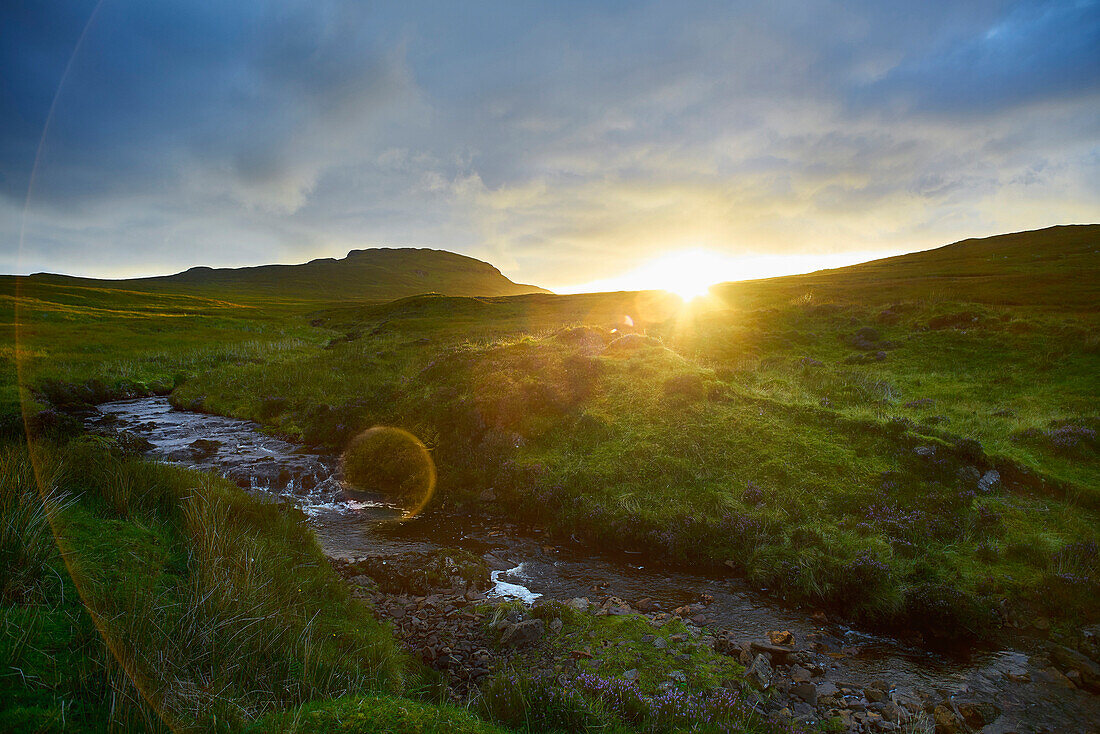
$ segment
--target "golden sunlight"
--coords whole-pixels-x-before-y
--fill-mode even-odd
[[[573,293],[652,290],[664,290],[679,295],[687,302],[708,294],[709,287],[719,283],[811,272],[820,269],[841,267],[897,254],[901,251],[863,251],[836,253],[754,254],[732,256],[705,249],[690,249],[670,252],[659,256],[635,269],[615,277],[580,284],[553,288],[558,293]]]

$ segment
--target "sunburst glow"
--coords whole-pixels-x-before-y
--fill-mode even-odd
[[[899,254],[899,250],[787,255],[773,254],[757,254],[732,256],[705,249],[689,249],[668,252],[621,276],[572,286],[554,288],[556,292],[565,293],[648,290],[664,290],[677,294],[687,301],[707,295],[710,286],[719,283],[811,272],[820,269],[840,267]]]

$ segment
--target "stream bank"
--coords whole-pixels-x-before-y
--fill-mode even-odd
[[[672,623],[685,629],[683,644],[701,646],[743,662],[755,686],[768,692],[759,704],[768,711],[809,721],[839,718],[849,731],[891,731],[919,720],[944,732],[976,727],[986,731],[1095,731],[1100,713],[1091,664],[1043,642],[1021,638],[1003,649],[977,651],[967,657],[948,657],[840,625],[813,611],[784,607],[733,577],[713,577],[648,562],[640,556],[595,554],[579,543],[557,544],[541,531],[482,517],[433,510],[404,524],[391,521],[400,513],[381,499],[346,493],[335,460],[262,433],[256,423],[175,410],[161,396],[104,404],[90,424],[94,429],[116,432],[160,459],[222,474],[257,495],[296,505],[309,517],[321,545],[360,597],[370,600],[412,651],[451,679],[455,695],[470,693],[492,668],[515,654],[540,661],[550,673],[569,675],[603,654],[600,649],[580,650],[592,657],[553,650],[555,616],[542,620],[537,610],[556,602],[603,617],[641,616],[657,631]],[[439,574],[417,588],[401,588],[401,571],[394,575],[396,586],[382,588],[379,568],[434,554],[443,557],[458,552],[481,561],[477,576]],[[504,622],[495,609],[512,598],[531,606],[508,605]]]

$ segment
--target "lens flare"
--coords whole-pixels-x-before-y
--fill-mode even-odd
[[[353,490],[379,493],[391,499],[404,509],[401,520],[415,518],[429,503],[435,491],[437,476],[434,462],[427,447],[412,433],[398,427],[376,426],[360,433],[349,443],[342,456],[342,466],[345,480]]]

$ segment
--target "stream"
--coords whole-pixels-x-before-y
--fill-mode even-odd
[[[769,630],[790,630],[800,642],[813,636],[836,651],[830,654],[826,680],[860,686],[882,679],[897,688],[994,703],[1003,713],[987,731],[1097,731],[1100,724],[1100,698],[1059,682],[1037,658],[1041,643],[1022,637],[1004,648],[973,651],[962,657],[948,657],[835,623],[815,621],[810,610],[787,606],[736,578],[708,576],[650,562],[639,555],[597,553],[580,543],[552,541],[547,533],[494,519],[432,509],[408,522],[392,522],[401,513],[380,499],[348,494],[341,480],[337,460],[261,432],[259,424],[219,416],[175,410],[163,396],[102,404],[90,427],[120,429],[143,437],[154,446],[149,453],[161,460],[219,473],[259,496],[294,504],[308,516],[323,549],[330,557],[351,559],[455,547],[483,556],[493,571],[494,594],[530,601],[541,596],[565,601],[578,596],[598,601],[611,594],[633,603],[647,597],[666,611],[685,604],[698,605],[703,594],[714,598],[704,609],[708,627],[730,630],[738,640],[765,640]]]

